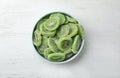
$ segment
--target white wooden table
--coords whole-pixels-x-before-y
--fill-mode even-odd
[[[0,78],[120,78],[120,0],[0,0]],[[32,31],[35,24],[39,19],[39,18],[48,13],[55,11],[60,11],[68,13],[72,15],[76,18],[83,24],[86,31],[86,39],[85,46],[80,56],[79,56],[74,60],[68,63],[60,65],[56,65],[47,63],[40,59],[40,57],[36,51],[34,50],[31,37],[32,37]]]

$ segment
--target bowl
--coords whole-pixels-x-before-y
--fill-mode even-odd
[[[66,63],[76,58],[81,52],[84,46],[84,38],[85,40],[84,36],[84,34],[85,36],[83,27],[80,23],[80,22],[70,15],[66,13],[62,12],[52,12],[50,13],[49,13],[45,15],[37,21],[37,24],[36,22],[34,29],[33,27],[32,38],[32,43],[37,53],[40,55],[41,59],[42,59],[47,62],[49,63],[56,64],[61,64]],[[34,40],[34,33],[37,28],[40,21],[47,18],[51,15],[54,14],[58,14],[56,13],[64,14],[62,15],[68,16],[75,19],[78,24],[82,27],[82,36],[81,41],[79,46],[79,50],[78,48],[77,53],[72,56],[68,59],[61,61],[57,62],[51,61],[47,59],[43,56],[44,55],[39,52],[41,51],[38,51],[38,47],[35,45]],[[56,31],[58,31],[57,29]]]

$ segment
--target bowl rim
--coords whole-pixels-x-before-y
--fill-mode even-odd
[[[44,15],[35,23],[32,33],[32,43],[34,47],[34,48],[37,52],[42,60],[43,60],[49,63],[56,64],[61,64],[69,62],[76,58],[81,52],[84,46],[85,38],[85,37],[82,39],[80,47],[78,51],[75,55],[68,59],[64,61],[58,62],[53,62],[46,59],[39,53],[36,47],[33,42],[34,34],[34,32],[37,26],[38,22],[47,16],[49,16],[51,14],[57,13],[61,13],[65,15],[69,16],[75,19],[75,18],[67,13],[63,12],[55,11],[57,12],[51,12]],[[76,21],[80,24],[79,20]],[[85,28],[83,27],[82,25],[83,29]],[[84,32],[85,34],[85,29]]]

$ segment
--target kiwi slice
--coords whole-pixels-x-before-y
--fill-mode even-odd
[[[78,29],[77,24],[69,23],[68,25],[70,26],[70,30],[69,33],[70,31],[69,36],[71,37],[75,36],[78,32]]]
[[[49,38],[48,41],[48,45],[50,49],[54,52],[59,52],[59,50],[56,43],[54,38]]]
[[[51,14],[50,18],[53,18],[61,22],[60,23],[60,24],[64,24],[66,20],[64,15],[60,13],[54,13],[56,14]]]
[[[79,31],[80,32],[78,32],[82,39],[84,39],[85,35],[83,26],[79,24],[77,24]]]
[[[58,29],[57,34],[58,37],[63,37],[68,35],[69,33],[70,28],[69,25],[63,25]]]
[[[77,23],[77,22],[74,18],[67,16],[66,17],[68,22],[73,23]]]
[[[46,29],[45,30],[44,24],[42,24],[41,23],[40,30],[42,34],[43,35],[47,37],[53,37],[55,35],[56,31],[57,30],[51,31],[50,31]]]
[[[76,35],[74,39],[73,45],[72,46],[72,50],[75,55],[77,53],[81,43],[81,40],[79,35]]]
[[[62,37],[64,38],[60,38],[58,41],[58,48],[62,51],[68,50],[71,46],[72,44],[72,38],[70,37]]]
[[[65,54],[72,52],[72,49],[70,47],[69,49],[64,51]]]
[[[48,41],[46,37],[43,37],[42,41],[41,46],[37,48],[39,53],[42,54],[44,54],[44,51],[47,47],[48,49],[48,42],[46,41]]]
[[[49,60],[53,62],[59,62],[64,60],[65,58],[65,54],[63,53],[51,53],[53,54],[49,54],[47,58]]]
[[[66,60],[70,58],[75,54],[73,52],[69,52],[68,54],[67,52],[65,58]]]
[[[42,19],[44,20],[40,20],[37,24],[36,30],[37,28],[40,32],[40,26],[48,19]]]
[[[47,30],[51,31],[56,30],[59,26],[59,24],[60,22],[54,18],[49,18],[51,19],[46,20],[44,24],[44,26]]]
[[[46,48],[44,51],[44,57],[47,58],[49,54],[55,53],[49,48]]]
[[[37,30],[35,30],[34,35],[34,37],[33,42],[36,47],[39,47],[41,45],[42,39],[41,33]]]

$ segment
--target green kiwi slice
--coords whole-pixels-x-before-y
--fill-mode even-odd
[[[85,35],[83,26],[79,24],[77,24],[79,29],[79,32],[78,32],[82,39],[84,39]]]
[[[69,52],[68,54],[67,52],[65,58],[66,60],[70,58],[75,54],[73,52]]]
[[[70,28],[69,25],[63,25],[58,29],[57,34],[58,37],[63,37],[68,35],[69,33]]]
[[[77,22],[74,18],[67,16],[66,17],[68,22],[73,23],[77,23]]]
[[[47,58],[49,54],[55,53],[49,48],[46,48],[44,51],[44,57]]]
[[[72,47],[72,49],[73,53],[77,54],[75,53],[77,53],[81,43],[81,40],[79,35],[77,35],[76,37],[75,35],[74,41]]]
[[[44,51],[47,47],[48,49],[48,40],[47,39],[49,38],[43,37],[42,42],[40,46],[39,48],[38,46],[38,51],[40,54],[44,54]]]
[[[64,15],[60,13],[54,13],[56,14],[51,14],[50,18],[53,18],[61,22],[60,23],[60,24],[64,24],[66,20]]]
[[[42,24],[41,23],[40,30],[42,34],[43,35],[47,37],[53,37],[55,35],[56,31],[57,30],[51,31],[50,31],[46,29],[45,30],[44,24]]]
[[[68,50],[71,46],[72,44],[72,38],[70,37],[62,37],[64,38],[60,38],[58,41],[58,48],[62,51]]]
[[[48,41],[48,45],[50,49],[54,52],[59,52],[59,50],[56,43],[54,38],[49,38]]]
[[[42,39],[41,33],[37,30],[35,30],[34,35],[34,37],[33,42],[36,47],[39,47],[41,45]]]
[[[78,32],[78,29],[77,24],[69,23],[68,25],[70,26],[70,30],[69,33],[70,31],[69,36],[71,37],[75,36]]]
[[[51,53],[53,54],[49,54],[47,58],[49,60],[53,62],[59,62],[64,60],[65,58],[65,54],[63,53]]]
[[[49,18],[51,19],[46,20],[44,24],[44,26],[47,30],[51,31],[56,30],[59,26],[59,21],[54,18]]]

